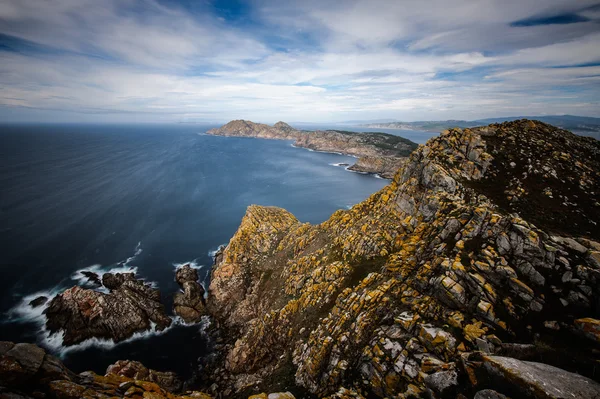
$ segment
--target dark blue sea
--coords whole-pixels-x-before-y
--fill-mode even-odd
[[[216,137],[203,134],[211,125],[135,125],[123,126],[89,125],[22,125],[0,127],[0,297],[0,340],[37,342],[61,357],[68,366],[79,372],[89,368],[103,374],[108,365],[119,359],[138,359],[151,368],[173,370],[187,377],[195,367],[197,359],[206,353],[205,323],[191,326],[176,325],[160,335],[147,334],[116,346],[109,342],[91,341],[69,350],[61,347],[59,339],[44,332],[42,310],[31,310],[26,303],[40,294],[53,295],[75,284],[84,284],[79,271],[135,270],[139,276],[158,285],[170,313],[170,298],[178,289],[174,276],[175,265],[192,262],[200,269],[201,278],[207,285],[212,261],[211,253],[234,234],[249,204],[280,206],[290,211],[303,222],[320,223],[335,211],[353,206],[384,186],[388,182],[373,176],[348,172],[335,164],[353,162],[353,158],[295,148],[287,141]]]

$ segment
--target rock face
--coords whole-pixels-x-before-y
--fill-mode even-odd
[[[600,314],[600,230],[600,143],[535,121],[522,120],[479,128],[449,130],[417,149],[385,188],[348,211],[339,211],[319,226],[302,223],[284,209],[250,206],[236,234],[218,258],[209,287],[208,308],[230,340],[223,345],[223,361],[212,370],[219,378],[218,387],[229,386],[243,392],[245,380],[269,388],[274,376],[290,386],[294,384],[318,396],[335,398],[386,397],[454,397],[459,394],[493,397],[511,396],[525,385],[531,397],[550,397],[534,388],[539,380],[506,378],[505,387],[493,385],[484,363],[500,362],[498,355],[548,364],[565,370],[519,363],[519,367],[536,367],[568,393],[569,385],[578,378],[567,371],[583,374],[590,393],[598,389],[600,344],[597,339]],[[550,190],[561,202],[545,200]],[[474,361],[473,355],[482,353],[488,357]]]
[[[184,292],[175,293],[174,300],[174,312],[182,318],[187,323],[195,323],[199,321],[203,315],[207,314],[205,307],[204,297],[205,291],[201,284],[198,281],[198,272],[188,264],[177,269],[176,274],[176,280]]]
[[[157,331],[163,330],[171,324],[171,319],[165,314],[164,307],[160,299],[160,292],[141,280],[136,280],[133,273],[120,273],[112,274],[108,273],[103,276],[103,284],[111,290],[109,294],[76,286],[69,289],[53,298],[45,311],[47,318],[46,328],[53,333],[64,331],[63,344],[67,346],[79,343],[92,337],[108,339],[118,342],[131,337],[134,333],[149,330],[153,322]]]
[[[306,132],[297,130],[283,122],[279,122],[272,126],[241,120],[234,120],[217,129],[211,129],[206,133],[214,135],[276,139],[295,140],[295,146],[318,151],[331,152],[360,157],[356,164],[348,169],[360,172],[378,174],[383,177],[391,179],[406,158],[418,146],[413,142],[398,136],[382,133],[359,133],[335,130]]]

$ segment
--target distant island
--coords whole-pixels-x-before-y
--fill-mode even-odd
[[[283,122],[279,122],[272,126],[243,120],[233,120],[221,127],[209,130],[206,134],[235,137],[245,137],[286,140],[295,140],[294,146],[316,151],[336,153],[353,156],[359,158],[354,165],[348,167],[348,170],[364,173],[376,174],[384,178],[391,179],[395,173],[403,164],[411,152],[419,146],[410,140],[396,135],[376,132],[367,132],[359,133],[340,130],[312,131],[298,130]]]
[[[555,115],[551,116],[538,116],[534,117],[528,116],[511,117],[489,118],[469,121],[465,120],[420,121],[409,122],[384,120],[380,121],[348,121],[347,123],[357,124],[363,127],[381,129],[392,129],[415,130],[439,132],[440,131],[453,128],[469,128],[494,123],[498,123],[523,119],[535,119],[565,129],[572,131],[580,135],[593,137],[600,140],[600,118],[566,115]]]

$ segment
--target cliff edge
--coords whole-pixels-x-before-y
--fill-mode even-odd
[[[339,211],[321,225],[300,224],[287,210],[250,206],[240,227],[214,266],[207,305],[229,339],[221,348],[223,359],[210,370],[222,385],[233,386],[240,395],[258,387],[290,383],[318,397],[447,397],[483,395],[488,388],[515,397],[596,397],[600,392],[598,368],[600,355],[600,143],[536,121],[523,120],[477,128],[448,130],[414,151],[389,185],[348,211]]]

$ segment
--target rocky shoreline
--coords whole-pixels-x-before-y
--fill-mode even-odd
[[[391,179],[395,173],[413,150],[417,147],[416,143],[402,137],[383,133],[359,133],[335,130],[321,131],[303,131],[295,129],[284,122],[279,122],[272,126],[243,120],[234,120],[219,128],[209,130],[206,134],[233,137],[245,137],[286,140],[294,140],[294,147],[304,148],[316,151],[336,153],[360,158],[348,170],[364,173],[375,174],[387,179]]]
[[[395,174],[390,184],[350,210],[340,210],[319,226],[301,222],[285,209],[250,205],[229,245],[217,251],[206,303],[194,269],[184,266],[176,271],[176,280],[183,289],[175,301],[175,312],[190,322],[207,313],[212,317],[211,335],[216,351],[206,360],[191,392],[171,373],[149,370],[139,363],[124,361],[110,367],[104,377],[88,372],[75,375],[45,351],[30,344],[0,343],[0,394],[10,398],[57,397],[217,398],[224,397],[266,399],[303,397],[348,399],[378,397],[411,398],[598,398],[600,394],[600,217],[600,143],[537,121],[522,120],[469,129],[450,129],[414,151]],[[152,288],[126,274],[101,278],[109,293],[73,288],[50,300],[54,324],[65,330],[71,343],[96,330],[106,334],[124,308],[111,315],[113,304],[161,321],[160,299]],[[272,135],[272,126],[251,126],[244,130],[223,132],[235,135]],[[292,137],[296,131],[280,124],[277,129]],[[137,316],[124,332],[141,325]]]

